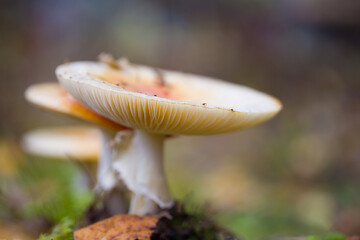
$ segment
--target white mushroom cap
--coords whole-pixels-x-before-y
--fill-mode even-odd
[[[47,157],[51,157],[61,159],[73,159],[81,161],[97,161],[99,155],[101,150],[101,135],[100,131],[94,128],[79,126],[74,127],[60,127],[44,128],[28,132],[23,136],[21,144],[24,151],[31,154]]]
[[[102,116],[87,108],[82,105],[71,96],[62,86],[57,83],[53,83],[45,83],[35,84],[27,88],[25,92],[25,96],[28,101],[35,105],[44,109],[74,117],[91,122],[112,130],[118,131],[126,129],[126,127],[114,122],[109,119]]]
[[[120,70],[114,69],[103,63],[91,62],[75,62],[57,67],[56,73],[60,82],[74,98],[84,105],[100,114],[128,127],[136,128],[158,134],[173,134],[200,135],[215,134],[235,131],[255,125],[270,119],[280,111],[282,107],[280,101],[268,95],[247,87],[205,77],[182,73],[155,69],[131,64]]]

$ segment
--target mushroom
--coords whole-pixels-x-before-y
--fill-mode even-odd
[[[102,150],[99,157],[97,175],[97,182],[95,188],[95,192],[96,196],[109,193],[117,188],[119,180],[116,176],[116,174],[112,169],[111,165],[114,153],[114,148],[121,145],[121,139],[118,138],[114,139],[116,133],[126,134],[129,130],[125,127],[110,120],[96,113],[80,104],[57,83],[43,83],[33,85],[28,88],[25,93],[25,96],[28,101],[44,109],[82,119],[95,124],[100,129],[101,133]],[[94,150],[90,144],[87,148],[89,153]],[[55,155],[56,150],[51,148]],[[59,151],[64,151],[59,148],[58,147]],[[121,193],[114,195],[122,195]],[[56,149],[58,146],[54,146]]]
[[[91,62],[74,62],[58,66],[56,74],[62,86],[77,100],[82,104],[95,112],[120,124],[134,129],[128,145],[121,152],[121,156],[128,155],[132,158],[123,157],[113,162],[113,166],[129,189],[134,193],[131,202],[131,213],[140,214],[149,214],[157,211],[151,201],[161,208],[172,207],[173,199],[167,186],[163,166],[163,144],[165,135],[206,135],[232,132],[253,126],[268,120],[278,113],[282,107],[280,101],[268,95],[247,87],[210,78],[177,72],[157,69],[128,63],[118,69],[105,63]]]
[[[23,151],[29,154],[57,160],[70,160],[80,162],[80,165],[84,167],[87,174],[88,184],[85,186],[91,186],[96,175],[96,166],[97,160],[101,152],[101,134],[99,130],[95,128],[86,126],[66,126],[64,127],[50,127],[33,130],[24,134],[21,140],[21,147]]]
[[[67,127],[57,127],[43,128],[31,131],[25,134],[22,138],[21,144],[24,151],[31,154],[46,157],[50,157],[62,160],[71,158],[79,161],[90,162],[96,162],[100,153],[101,139],[101,134],[96,128],[84,126],[73,126]]]
[[[65,127],[51,127],[34,130],[26,133],[22,138],[21,145],[23,150],[29,154],[49,158],[53,158],[57,160],[69,160],[69,159],[80,162],[82,166],[86,167],[86,172],[89,173],[89,180],[93,180],[96,172],[96,167],[94,163],[96,163],[98,158],[102,155],[104,144],[101,144],[102,140],[102,134],[100,130],[93,127],[83,126],[67,126]],[[104,202],[102,203],[106,212],[98,214],[113,214],[126,212],[126,208],[127,204],[123,192],[115,188],[106,197]],[[83,182],[83,178],[80,178],[80,182]],[[100,192],[94,192],[98,195]],[[85,187],[89,187],[87,183]],[[98,218],[102,216],[94,216]],[[94,181],[88,181],[91,183]]]

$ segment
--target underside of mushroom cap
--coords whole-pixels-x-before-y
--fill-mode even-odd
[[[78,126],[74,127],[61,127],[43,128],[29,132],[23,136],[21,144],[25,152],[36,155],[47,157],[52,157],[60,159],[71,159],[71,158],[82,161],[97,161],[100,152],[101,144],[101,134],[97,129],[83,126]]]
[[[28,101],[35,105],[47,110],[63,114],[85,120],[89,122],[95,123],[106,128],[117,131],[123,130],[127,128],[106,118],[87,108],[81,104],[70,95],[60,84],[56,83],[41,83],[39,84],[35,84],[26,89],[25,96]]]
[[[205,77],[130,64],[120,70],[112,68],[103,63],[91,62],[75,62],[57,67],[56,73],[60,82],[74,98],[84,105],[98,113],[126,126],[139,129],[158,134],[168,134],[203,135],[230,132],[249,127],[268,120],[281,110],[281,103],[276,99],[268,95],[247,87]]]

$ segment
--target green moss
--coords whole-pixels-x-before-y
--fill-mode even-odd
[[[271,211],[263,209],[263,211],[248,211],[227,213],[223,213],[217,217],[218,222],[224,227],[230,230],[239,236],[248,239],[263,239],[269,238],[272,236],[302,236],[315,233],[316,234],[323,233],[318,229],[316,229],[301,222],[295,218],[290,215],[284,213]]]
[[[47,234],[42,234],[39,238],[38,240],[73,240],[74,225],[75,225],[73,220],[69,218],[65,217],[67,218],[64,218],[55,226],[50,234],[46,235]]]
[[[345,236],[340,233],[328,233],[323,236],[318,235],[314,235],[306,237],[305,240],[346,240],[346,236]]]
[[[91,190],[75,184],[82,174],[76,166],[70,162],[58,161],[50,161],[47,159],[29,159],[29,160],[19,173],[19,182],[21,185],[31,197],[31,201],[26,204],[22,210],[23,217],[44,217],[55,224],[60,223],[65,216],[75,221],[82,217],[83,213],[92,201],[93,197]]]

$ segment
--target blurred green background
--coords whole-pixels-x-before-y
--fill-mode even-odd
[[[283,102],[284,110],[270,122],[238,133],[205,137],[181,137],[169,140],[166,144],[166,170],[172,192],[178,198],[196,205],[206,206],[212,216],[240,236],[255,239],[279,235],[303,235],[336,231],[349,235],[360,234],[360,5],[360,1],[322,0],[250,0],[166,1],[162,0],[60,1],[33,0],[29,1],[5,1],[0,2],[0,216],[0,226],[18,225],[30,234],[38,234],[30,223],[42,226],[56,222],[70,211],[81,212],[82,206],[91,200],[88,192],[73,194],[71,179],[79,172],[79,167],[72,163],[49,161],[24,155],[19,148],[19,139],[24,132],[38,127],[79,124],[78,122],[42,111],[25,102],[23,95],[25,88],[33,83],[55,81],[54,69],[65,60],[95,60],[100,52],[109,52],[116,57],[125,56],[132,62],[209,76],[249,86],[278,97]],[[58,212],[49,213],[46,199],[50,201]],[[61,168],[63,173],[54,174]],[[62,201],[58,195],[65,196]]]

